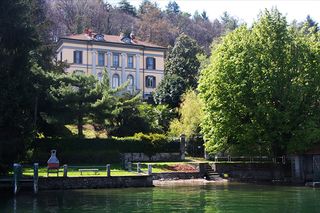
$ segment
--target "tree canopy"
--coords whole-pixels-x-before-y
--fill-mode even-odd
[[[202,52],[196,41],[184,34],[181,34],[177,39],[174,46],[170,51],[166,59],[165,66],[165,76],[158,88],[156,92],[155,97],[156,103],[166,103],[172,107],[176,107],[180,102],[180,96],[185,92],[187,88],[193,89],[197,87],[198,75],[198,71],[200,66],[200,62],[198,56]]]
[[[170,124],[170,129],[169,134],[170,134],[177,137],[181,134],[186,134],[184,135],[188,138],[186,139],[191,139],[199,135],[200,133],[200,124],[203,118],[203,105],[201,100],[196,92],[197,91],[189,90],[187,92],[182,95],[182,102],[180,106],[178,111],[179,115],[179,119],[174,119]]]
[[[170,13],[177,14],[180,12],[180,7],[175,1],[171,2],[171,0],[166,7],[166,12],[170,14]]]
[[[319,120],[320,112],[319,104],[320,98],[320,52],[319,33],[308,34],[295,30],[288,25],[285,17],[281,15],[279,11],[273,10],[262,13],[258,21],[250,28],[243,26],[225,36],[220,44],[215,45],[212,51],[211,63],[201,74],[199,88],[201,97],[204,103],[205,118],[202,124],[202,130],[206,143],[206,150],[213,153],[221,152],[254,154],[270,154],[275,156],[304,150],[320,140],[320,124]]]
[[[21,159],[27,141],[29,141],[33,133],[33,117],[35,101],[31,69],[32,65],[30,62],[32,58],[31,52],[36,48],[38,44],[36,40],[37,36],[31,21],[31,9],[27,1],[20,0],[18,1],[0,1],[0,66],[0,141],[0,173],[2,163],[11,163],[13,159]]]
[[[122,0],[118,3],[120,11],[124,12],[131,15],[136,16],[136,10],[134,6],[130,4],[127,0]]]

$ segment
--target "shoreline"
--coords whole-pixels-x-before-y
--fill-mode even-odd
[[[156,188],[157,186],[161,186],[186,185],[190,185],[190,186],[194,185],[198,185],[217,184],[224,184],[229,182],[231,182],[226,179],[216,180],[208,180],[201,178],[198,178],[194,179],[169,179],[153,180],[153,184]]]

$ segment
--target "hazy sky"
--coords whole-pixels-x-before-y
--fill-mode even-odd
[[[249,24],[256,20],[260,10],[264,10],[265,8],[269,9],[275,6],[278,8],[281,13],[287,16],[287,20],[290,22],[295,19],[300,22],[304,20],[308,14],[314,19],[318,22],[320,22],[320,0],[176,0],[182,11],[188,12],[192,14],[197,10],[201,12],[205,9],[211,21],[212,19],[219,18],[224,11],[228,11],[231,15],[236,17],[240,20]],[[156,2],[163,10],[167,4],[168,4],[169,0],[156,0],[158,1],[151,0],[152,2]],[[131,4],[137,7],[141,4],[142,0],[128,0]],[[121,0],[108,0],[108,2],[114,5],[118,3]]]

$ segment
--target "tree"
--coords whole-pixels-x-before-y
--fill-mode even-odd
[[[155,130],[154,125],[153,127],[154,122],[147,119],[153,116],[142,113],[141,106],[143,105],[140,94],[136,93],[132,94],[127,91],[128,82],[115,89],[111,89],[109,85],[109,80],[106,68],[103,72],[103,76],[102,81],[98,82],[97,86],[97,90],[100,96],[93,105],[93,112],[91,118],[95,127],[101,129],[106,129],[108,134],[108,135],[121,136],[128,136],[138,132],[151,132]],[[143,112],[150,112],[148,109]]]
[[[176,113],[167,106],[165,105],[157,105],[155,106],[150,104],[144,103],[143,103],[139,105],[138,110],[139,108],[140,117],[144,119],[149,128],[149,132],[153,132],[164,133],[168,131],[170,121],[172,120]]]
[[[310,15],[308,15],[305,22],[304,22],[302,27],[305,33],[317,33],[319,30],[318,23],[311,18]]]
[[[139,19],[138,22],[137,35],[140,39],[154,43],[159,45],[166,46],[170,43],[174,43],[173,42],[176,36],[176,29],[165,17],[165,13],[163,13],[159,7],[155,4],[150,3],[149,1],[144,1],[140,7]]]
[[[59,87],[51,87],[51,91],[50,91],[53,102],[55,105],[55,110],[52,112],[54,117],[63,123],[76,123],[78,130],[78,136],[81,137],[83,136],[83,132],[84,118],[89,116],[93,111],[93,105],[99,97],[100,95],[97,90],[96,85],[97,81],[94,76],[90,75],[76,74],[64,74],[59,76],[55,81],[59,82]]]
[[[165,70],[165,75],[171,75],[175,74],[181,77],[185,80],[187,87],[193,88],[197,87],[198,71],[200,63],[196,55],[202,52],[196,41],[184,34],[181,34],[176,40],[175,45],[169,53],[166,59]]]
[[[210,20],[209,19],[208,15],[207,17],[207,12],[204,10],[201,14],[201,18],[206,21]]]
[[[320,91],[319,87],[320,79],[320,64],[318,63],[320,56],[319,36],[303,34],[288,28],[286,20],[276,9],[262,13],[258,22],[253,25],[252,30],[243,26],[228,34],[221,43],[215,46],[212,53],[211,64],[202,72],[199,86],[200,96],[204,103],[205,118],[202,124],[202,130],[206,143],[206,150],[213,153],[222,152],[249,154],[269,154],[275,156],[304,150],[320,140],[319,122],[320,108],[319,109]]]
[[[172,2],[170,1],[166,7],[166,12],[169,14],[176,14],[180,13],[180,8],[178,4],[174,1]]]
[[[138,94],[123,93],[116,98],[116,102],[115,107],[112,112],[111,118],[108,118],[108,122],[106,126],[109,135],[120,136],[129,136],[135,133],[140,132],[149,132],[149,126],[145,121],[140,115],[138,107],[141,103],[141,96]]]
[[[31,61],[32,58],[30,52],[37,47],[35,30],[31,20],[31,13],[29,1],[18,0],[16,1],[0,1],[0,71],[0,150],[0,174],[3,164],[9,165],[15,161],[22,160],[26,145],[32,138],[34,126],[32,125],[33,121],[34,101],[33,97],[34,89],[32,84]]]
[[[233,17],[228,13],[225,11],[221,17],[222,24],[226,32],[232,31],[236,29],[239,25],[238,24],[238,19],[237,19]]]
[[[196,92],[197,91],[189,90],[187,92],[182,95],[182,102],[179,108],[179,119],[175,119],[170,123],[170,127],[169,134],[170,134],[177,137],[182,134],[185,134],[187,139],[189,140],[199,135],[200,133],[200,124],[203,118],[203,106],[202,102]]]
[[[177,39],[175,44],[169,53],[166,59],[165,68],[165,76],[158,87],[155,94],[155,102],[158,103],[167,104],[171,107],[177,107],[180,102],[180,96],[184,93],[187,88],[195,88],[197,85],[198,71],[200,64],[199,60],[197,56],[201,51],[201,50],[195,41],[189,37],[182,33]]]
[[[125,13],[129,14],[133,16],[136,16],[136,8],[132,5],[126,0],[122,0],[118,3],[120,11],[124,12]]]
[[[199,13],[197,9],[194,13],[193,18],[193,20],[197,21],[195,22],[200,22],[202,19],[201,15]]]
[[[186,85],[185,80],[181,77],[175,74],[171,75],[165,75],[164,79],[161,81],[157,89],[156,90],[154,97],[155,103],[160,104],[167,104],[169,107],[174,108],[178,106],[180,102],[180,97],[186,89]]]

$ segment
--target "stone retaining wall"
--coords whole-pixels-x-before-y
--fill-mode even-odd
[[[197,172],[168,172],[166,173],[156,173],[152,174],[153,178],[153,180],[159,180],[161,179],[166,180],[170,180],[187,179],[192,179],[203,178],[203,175],[201,173]]]
[[[180,153],[157,153],[151,156],[149,156],[143,153],[124,153],[123,152],[122,157],[125,162],[147,162],[151,161],[155,162],[160,161],[181,161],[182,159],[182,157]]]
[[[39,189],[72,189],[93,188],[110,188],[133,187],[148,187],[153,186],[152,180],[152,176],[148,176],[129,176],[107,177],[59,177],[39,178]]]
[[[266,181],[281,180],[285,180],[289,178],[291,174],[290,173],[290,165],[285,164],[263,163],[212,163],[211,165],[215,172],[222,174],[225,173],[232,179],[243,181]]]

